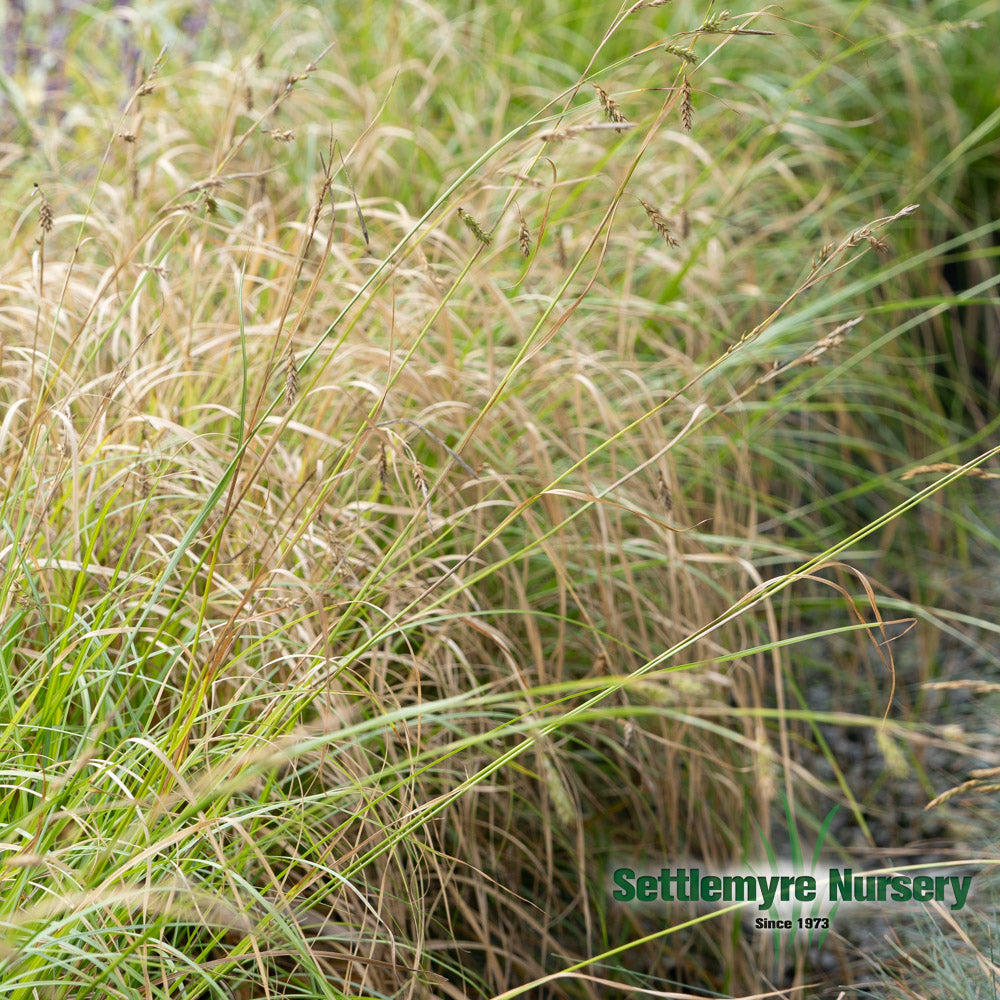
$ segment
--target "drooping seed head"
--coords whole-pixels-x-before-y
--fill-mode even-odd
[[[673,236],[670,230],[670,221],[654,206],[640,198],[639,200],[654,228],[669,245],[674,247],[679,246],[677,239]]]

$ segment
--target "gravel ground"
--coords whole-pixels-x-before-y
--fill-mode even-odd
[[[971,653],[969,645],[949,636],[938,651],[939,675],[941,681],[968,681],[996,685],[996,691],[963,688],[926,692],[920,730],[905,748],[922,769],[905,765],[905,755],[883,749],[873,727],[821,727],[848,787],[862,804],[871,841],[851,810],[842,806],[835,816],[826,843],[844,851],[830,863],[859,872],[894,865],[911,865],[979,858],[1000,859],[997,792],[957,795],[928,811],[931,799],[970,780],[977,769],[1000,767],[1000,644]],[[865,904],[836,912],[832,931],[821,948],[812,948],[807,955],[805,980],[815,984],[808,997],[900,997],[901,991],[876,974],[879,966],[901,969],[921,996],[1000,998],[1000,984],[993,981],[962,938],[967,935],[985,955],[990,955],[989,931],[992,927],[994,961],[1000,961],[1000,881],[995,870],[981,864],[935,871],[930,874],[972,876],[972,888],[964,908],[950,912],[951,896],[939,912],[929,913],[922,904]],[[839,673],[827,671],[804,690],[809,706],[816,711],[842,710],[871,714],[870,704],[846,705]],[[901,644],[895,663],[901,696],[916,697],[924,672]],[[814,753],[808,763],[814,775],[827,785],[835,784],[835,771],[828,758]],[[964,980],[956,964],[964,955],[970,959],[970,977]],[[786,967],[775,986],[791,986],[791,970]],[[787,842],[786,830],[772,830],[772,843]],[[871,663],[872,674],[886,673],[880,662]],[[927,959],[928,969],[913,968],[914,963]],[[824,814],[829,805],[818,804],[817,809]]]

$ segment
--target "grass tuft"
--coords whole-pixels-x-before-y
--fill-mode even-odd
[[[693,858],[708,873],[755,859],[794,822],[857,862],[942,841],[968,866],[996,864],[982,810],[997,786],[990,698],[998,682],[995,501],[996,186],[990,157],[999,121],[986,73],[991,5],[969,22],[950,21],[949,5],[834,4],[820,11],[735,13],[681,1],[581,8],[547,2],[531,13],[484,4],[445,15],[431,5],[183,5],[170,0],[156,8],[12,8],[3,26],[0,176],[0,994],[13,998],[343,997],[396,995],[596,997],[608,991],[804,997],[837,960],[837,990],[871,975],[844,925],[822,956],[798,944],[778,954],[729,912],[630,909],[613,901],[609,873],[622,857],[653,866]],[[933,970],[875,958],[891,989],[919,995]],[[985,946],[953,916],[942,944],[988,968]]]

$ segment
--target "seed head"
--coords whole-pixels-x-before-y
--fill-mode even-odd
[[[604,90],[595,84],[594,87],[599,99],[601,105],[609,121],[615,124],[626,125],[628,121],[620,109],[616,101]],[[616,129],[616,132],[621,132],[621,129]]]
[[[672,43],[664,46],[665,51],[679,58],[690,65],[694,66],[698,64],[698,58],[693,51]]]
[[[624,727],[623,749],[629,750],[634,740],[636,728],[636,724],[634,718],[629,717],[627,720]]]
[[[658,498],[666,511],[669,512],[673,509],[673,498],[669,487],[664,476],[660,473],[657,479],[657,492]]]
[[[386,485],[388,481],[388,461],[386,448],[384,442],[380,442],[379,447],[379,455],[377,469],[378,477],[382,485]]]
[[[868,235],[867,240],[871,248],[875,250],[880,256],[887,257],[890,255],[890,249],[887,243],[881,239],[872,235]]]
[[[39,211],[39,224],[44,234],[52,231],[54,224],[54,218],[51,206],[42,194],[41,196],[41,203]]]
[[[529,229],[523,217],[521,216],[519,228],[519,244],[521,255],[526,258],[530,256],[531,250],[531,237]]]
[[[291,346],[289,346],[286,357],[285,381],[284,385],[286,401],[286,407],[291,408],[297,398],[299,387],[299,373],[295,361],[295,357]]]
[[[665,241],[669,245],[675,247],[679,246],[677,239],[673,236],[670,230],[670,222],[657,208],[640,198],[640,202],[653,226]]]
[[[460,207],[458,211],[459,216],[474,235],[479,242],[487,246],[491,244],[492,238],[489,234],[485,232],[477,221],[468,213],[464,209]]]
[[[691,86],[689,81],[686,76],[682,86],[681,109],[681,119],[684,129],[689,132],[692,130],[692,117]]]
[[[730,14],[729,10],[724,10],[713,15],[709,16],[697,30],[703,33],[711,33],[718,32],[723,29],[723,25],[730,19]]]

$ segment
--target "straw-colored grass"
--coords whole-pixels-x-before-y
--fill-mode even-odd
[[[791,11],[734,12],[680,2],[581,10],[411,5],[209,7],[201,29],[182,5],[7,16],[0,277],[0,750],[0,995],[28,997],[592,996],[615,990],[802,995],[820,972],[803,948],[776,962],[770,942],[743,934],[736,914],[651,913],[614,906],[607,883],[615,858],[698,859],[708,869],[740,863],[790,807],[806,827],[839,801],[871,847],[881,802],[850,780],[839,750],[847,730],[875,734],[888,776],[959,814],[925,759],[943,740],[922,683],[954,679],[940,649],[972,650],[995,672],[994,592],[972,609],[952,570],[989,573],[969,552],[997,547],[986,509],[996,449],[983,362],[958,350],[963,322],[996,334],[993,233],[977,164],[997,121],[958,101],[978,29],[880,5],[838,4],[828,23],[807,25]],[[949,746],[982,762],[997,750],[971,729]],[[26,57],[64,29],[65,57]]]

